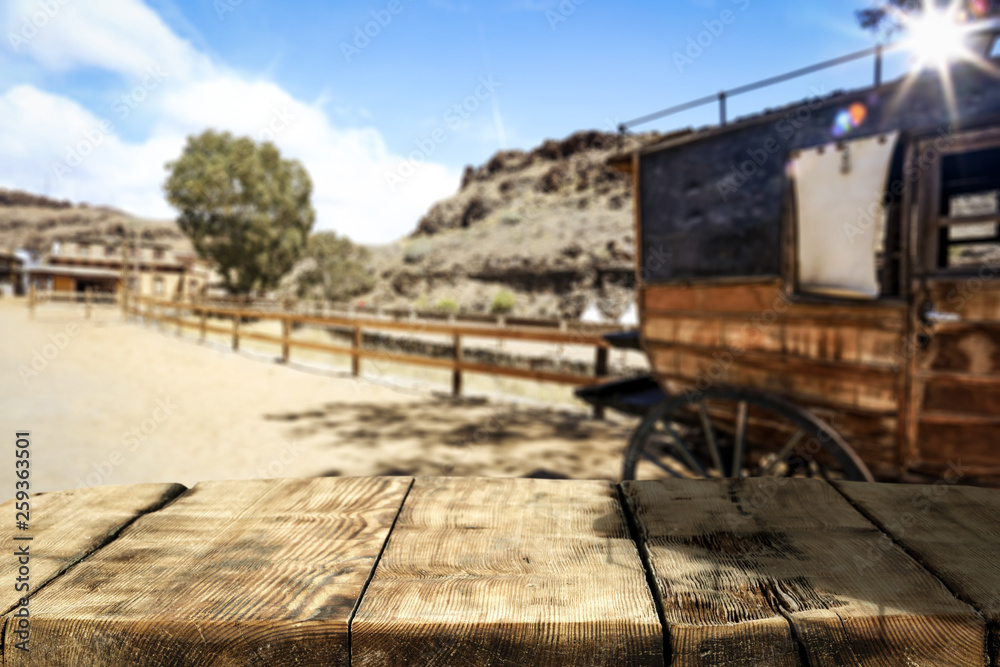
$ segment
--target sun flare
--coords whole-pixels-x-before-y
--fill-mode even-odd
[[[918,17],[907,20],[905,24],[907,32],[907,47],[915,56],[920,67],[945,68],[951,61],[968,58],[972,55],[965,42],[970,32],[969,26],[959,23],[958,13],[953,8],[945,10],[928,9]]]

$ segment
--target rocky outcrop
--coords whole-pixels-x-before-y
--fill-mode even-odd
[[[623,148],[619,134],[582,130],[562,140],[549,140],[530,151],[508,150],[498,152],[482,165],[465,167],[458,193],[436,203],[418,223],[414,233],[402,242],[374,250],[381,285],[365,300],[394,307],[433,307],[438,303],[454,304],[473,312],[489,311],[498,292],[512,293],[516,312],[523,315],[577,317],[591,305],[611,320],[626,310],[633,299],[634,253],[631,182],[628,176],[607,166],[607,159]],[[640,135],[629,140],[646,142],[656,135]]]

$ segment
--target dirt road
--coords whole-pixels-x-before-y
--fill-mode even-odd
[[[284,366],[247,354],[235,354],[218,344],[203,345],[123,321],[115,309],[100,310],[94,320],[84,320],[82,307],[52,304],[42,305],[31,322],[23,300],[0,299],[0,436],[13,440],[15,430],[31,430],[34,491],[46,491],[96,485],[170,481],[190,485],[200,480],[329,475],[405,475],[565,476],[575,478],[615,478],[630,422],[597,422],[585,410],[475,398],[455,400],[423,388],[403,389],[389,385],[386,378],[356,380],[341,371],[320,372]],[[13,449],[9,447],[8,475],[0,458],[0,488],[11,496],[14,466]]]

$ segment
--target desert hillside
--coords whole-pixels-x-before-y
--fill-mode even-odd
[[[431,207],[408,239],[372,249],[379,284],[368,300],[381,305],[431,307],[445,304],[476,312],[488,311],[501,291],[513,298],[513,311],[524,315],[578,317],[586,310],[595,308],[608,319],[617,319],[631,304],[634,259],[632,188],[629,177],[606,166],[608,158],[623,148],[618,134],[584,130],[560,141],[550,140],[530,151],[512,150],[499,152],[481,167],[466,167],[459,192]],[[629,146],[652,139],[652,135],[630,135]]]
[[[150,220],[139,218],[121,210],[105,206],[91,206],[86,203],[75,204],[25,192],[0,188],[0,247],[15,249],[25,249],[35,254],[47,251],[53,239],[101,236],[118,237],[131,236],[137,228],[143,239],[164,242],[179,250],[190,248],[190,244],[172,220]]]

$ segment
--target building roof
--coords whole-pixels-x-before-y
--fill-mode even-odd
[[[29,274],[54,275],[60,275],[86,277],[121,278],[121,272],[114,270],[83,267],[60,266],[48,265],[42,265],[26,269],[25,272]]]
[[[14,252],[8,249],[0,248],[0,260],[4,260],[6,261],[15,263],[19,265],[23,265],[24,260]]]
[[[920,95],[918,81],[930,90],[937,90],[939,73],[935,70],[929,70],[912,77],[906,76],[878,87],[868,86],[850,90],[838,90],[826,95],[796,101],[775,109],[769,108],[759,113],[744,116],[723,125],[709,125],[697,129],[685,128],[658,138],[651,142],[611,156],[607,162],[609,167],[632,174],[634,156],[640,156],[734,132],[753,126],[779,122],[790,114],[805,106],[812,109],[835,107],[876,93],[882,100],[894,102],[888,105],[897,116],[905,116],[909,110],[903,98]],[[983,93],[984,87],[995,86],[1000,78],[1000,57],[988,61],[992,67],[988,68],[970,64],[956,64],[950,69],[959,102],[964,96],[976,103],[982,98],[991,96]],[[926,98],[914,100],[923,106],[934,105]],[[896,124],[889,120],[884,125],[889,126]]]

